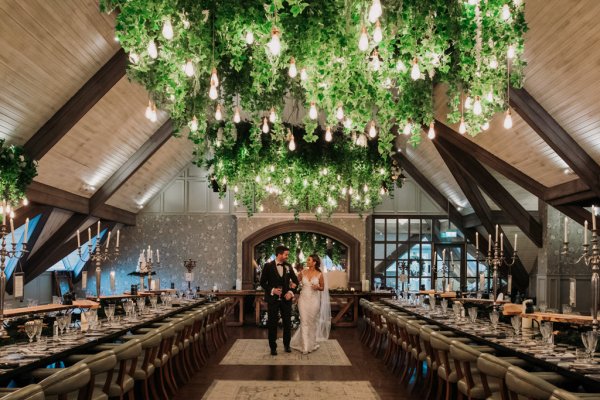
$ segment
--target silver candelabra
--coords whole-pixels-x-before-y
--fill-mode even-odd
[[[488,266],[492,268],[493,292],[493,296],[494,306],[496,303],[498,293],[498,277],[499,269],[503,266],[508,267],[508,274],[507,297],[511,296],[512,281],[511,268],[515,263],[518,258],[518,252],[516,246],[516,236],[515,239],[515,248],[512,257],[509,259],[505,257],[503,247],[504,236],[502,232],[500,235],[500,241],[498,241],[498,225],[496,225],[496,239],[492,247],[491,234],[488,237],[489,243],[487,256],[484,260]],[[476,252],[476,258],[479,262],[479,250],[477,247]]]
[[[156,258],[153,258],[153,254],[150,246],[149,245],[146,253],[143,249],[138,260],[139,265],[141,290],[145,289],[144,288],[144,275],[148,275],[148,290],[151,290],[151,286],[152,278],[151,278],[153,266],[158,266],[160,263],[160,255],[159,250],[156,250]]]

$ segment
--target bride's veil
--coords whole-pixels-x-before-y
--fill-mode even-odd
[[[331,311],[329,290],[327,272],[325,266],[322,273],[324,281],[324,289],[321,293],[320,311],[319,316],[317,323],[317,331],[316,340],[320,342],[328,340],[330,332],[331,326]]]

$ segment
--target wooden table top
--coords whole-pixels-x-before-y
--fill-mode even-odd
[[[468,302],[486,304],[506,304],[510,303],[510,300],[505,300],[495,301],[491,299],[483,298],[479,299],[475,298],[456,298],[455,301],[464,302]],[[518,306],[521,307],[520,303]]]
[[[584,325],[591,325],[593,320],[591,316],[575,315],[569,314],[549,313],[535,312],[533,313],[521,313],[521,317],[534,319],[538,321],[547,321],[565,323],[570,323]]]
[[[77,300],[73,302],[73,305],[51,304],[41,305],[29,307],[25,307],[5,310],[3,315],[8,318],[19,316],[42,313],[46,313],[50,312],[61,311],[76,308],[97,308],[99,307],[98,303],[93,301],[87,300]]]
[[[147,293],[141,292],[136,295],[132,295],[128,293],[119,294],[115,295],[103,295],[98,298],[101,300],[112,300],[127,299],[134,298],[151,296],[151,293]],[[88,296],[87,299],[93,301],[99,299],[95,296]]]

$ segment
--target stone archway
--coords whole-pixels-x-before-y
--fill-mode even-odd
[[[257,231],[245,238],[242,242],[242,289],[253,289],[253,264],[252,264],[254,248],[263,241],[277,235],[292,232],[308,232],[321,234],[329,237],[345,245],[348,249],[348,283],[350,287],[360,290],[361,286],[360,277],[360,241],[345,231],[332,225],[318,221],[303,220],[299,221],[286,221],[272,224]]]

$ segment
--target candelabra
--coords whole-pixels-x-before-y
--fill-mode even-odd
[[[159,250],[156,250],[156,259],[153,258],[153,254],[150,245],[145,253],[142,249],[139,260],[140,281],[140,285],[142,290],[144,289],[144,276],[147,275],[148,277],[148,290],[152,289],[151,288],[152,277],[153,271],[152,272],[153,266],[158,266],[160,263],[160,255]]]
[[[499,268],[503,266],[508,267],[508,275],[507,296],[510,297],[511,293],[512,281],[511,268],[515,263],[518,258],[518,253],[516,245],[517,238],[515,234],[515,247],[513,253],[512,258],[508,259],[504,256],[504,248],[503,244],[504,238],[503,233],[500,234],[500,242],[498,242],[498,225],[496,225],[496,240],[492,246],[491,234],[488,238],[488,253],[484,260],[480,260],[479,256],[478,241],[478,234],[476,238],[477,243],[476,246],[476,255],[475,257],[477,261],[485,261],[488,266],[492,268],[493,294],[494,307],[498,306],[496,303],[498,292],[498,278]]]
[[[20,250],[17,249],[17,243],[15,239],[13,220],[10,220],[12,239],[10,249],[6,241],[6,238],[9,232],[5,222],[7,218],[3,215],[2,225],[0,225],[0,235],[1,239],[0,246],[0,337],[4,338],[8,337],[8,334],[4,327],[4,305],[5,301],[6,279],[5,269],[7,259],[12,258],[16,258],[18,259],[28,252],[27,247],[28,225],[29,219],[26,220],[25,229],[25,236]]]
[[[192,272],[192,271],[196,266],[196,261],[191,259],[186,260],[183,262],[184,266],[188,272],[187,272],[186,276],[186,280],[188,283],[188,290],[192,291],[191,290]]]
[[[116,245],[113,252],[109,251],[111,233],[109,230],[106,244],[104,250],[101,249],[100,242],[100,236],[101,224],[99,220],[97,226],[96,246],[94,250],[92,250],[92,241],[91,228],[88,228],[88,244],[87,242],[88,251],[87,258],[82,252],[82,248],[79,229],[77,232],[78,252],[79,259],[85,263],[89,260],[96,265],[95,273],[96,281],[96,300],[99,301],[101,293],[101,263],[107,261],[114,261],[119,255],[119,248],[120,230],[117,231]]]

